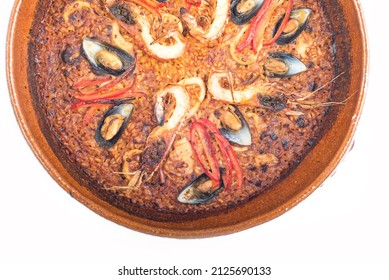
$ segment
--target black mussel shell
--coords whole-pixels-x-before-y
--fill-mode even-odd
[[[264,0],[232,0],[231,3],[230,7],[231,13],[231,19],[234,23],[238,25],[242,25],[248,22],[256,15],[263,4]]]
[[[82,47],[83,53],[90,64],[96,71],[100,73],[102,72],[111,75],[118,76],[120,75],[129,69],[132,69],[131,74],[135,69],[136,59],[132,56],[123,50],[113,46],[109,44],[98,40],[94,38],[85,37],[83,40]]]
[[[291,54],[283,52],[276,52],[274,53],[270,53],[265,63],[264,67],[266,76],[270,77],[283,78],[292,76],[303,72],[307,70],[307,68],[305,64]]]
[[[182,189],[177,198],[178,201],[185,204],[200,204],[207,203],[218,195],[224,188],[224,184],[221,178],[220,183],[217,188],[212,188],[206,192],[202,192],[199,188],[201,185],[211,180],[205,173],[204,173],[195,179]]]
[[[307,25],[309,17],[312,12],[312,10],[307,8],[299,8],[301,9],[296,9],[291,11],[290,18],[289,20],[293,19],[297,21],[298,24],[296,29],[292,32],[286,33],[282,33],[280,37],[277,39],[276,43],[279,45],[284,45],[289,43],[296,39],[305,29]],[[275,26],[274,34],[276,33],[285,15],[279,19],[279,20]]]
[[[236,115],[241,123],[241,128],[237,130],[232,129],[222,123],[223,127],[220,130],[221,134],[228,140],[233,144],[237,144],[243,146],[250,146],[252,143],[251,131],[247,122],[243,115],[238,108],[234,105],[232,105],[234,109],[232,113]]]
[[[98,125],[95,135],[95,139],[101,148],[110,148],[115,145],[120,138],[126,128],[127,127],[134,109],[134,105],[131,103],[124,103],[113,107],[106,112],[101,120]],[[113,126],[116,124],[113,124],[115,116],[119,116],[117,119],[120,126],[113,129],[114,134],[109,137],[102,135],[105,133],[102,131],[104,126]],[[111,121],[111,124],[106,123]],[[112,119],[106,119],[110,117]]]

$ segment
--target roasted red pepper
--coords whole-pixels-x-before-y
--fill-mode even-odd
[[[256,35],[256,31],[263,20],[265,14],[268,10],[273,0],[265,0],[263,4],[258,12],[254,18],[253,18],[251,24],[250,22],[250,27],[244,37],[243,41],[239,44],[236,46],[237,51],[241,52],[254,41]]]
[[[97,95],[107,90],[111,89],[121,82],[123,80],[133,73],[134,69],[136,65],[136,53],[134,56],[134,61],[132,65],[122,74],[115,79],[113,81],[111,76],[102,77],[89,80],[84,80],[77,82],[73,85],[74,88],[81,91],[82,90],[87,87],[94,85],[98,85],[107,82],[109,82],[101,86],[96,90],[94,90],[91,92],[83,92],[79,95],[75,95],[76,98],[82,98],[82,96],[87,95]],[[136,75],[134,75],[132,80],[131,83],[134,84],[136,79]]]
[[[214,149],[212,145],[209,133],[206,131],[205,127],[198,122],[193,122],[190,130],[191,136],[191,145],[196,159],[205,174],[213,181],[213,185],[215,186],[219,185],[220,181],[220,167],[216,158]]]
[[[91,94],[87,94],[75,95],[75,96],[78,100],[85,101],[89,101],[99,99],[104,99],[120,97],[122,95],[123,95],[128,92],[132,89],[135,83],[135,79],[133,79],[129,85],[124,88],[117,90],[112,91],[102,92],[99,90],[96,92]]]
[[[235,175],[237,188],[241,188],[243,183],[243,171],[240,165],[237,157],[228,140],[224,137],[213,123],[207,119],[200,119],[192,123],[191,130],[191,143],[194,153],[196,159],[205,174],[214,181],[214,185],[218,185],[220,181],[220,173],[219,171],[220,167],[218,162],[218,158],[214,151],[211,141],[211,139],[215,139],[217,146],[221,153],[220,158],[224,161],[225,175],[225,189],[227,190],[231,187],[233,178],[232,177],[234,172]],[[200,138],[201,146],[200,148],[197,142]],[[208,165],[205,164],[204,159],[207,159]]]
[[[231,145],[227,139],[221,134],[219,130],[212,122],[207,119],[201,119],[197,121],[199,122],[209,129],[213,134],[218,144],[219,148],[224,149],[226,150],[226,154],[227,154],[230,161],[231,167],[232,167],[231,172],[234,171],[237,178],[237,188],[241,188],[243,184],[243,171],[238,159]],[[226,169],[228,169],[228,165],[227,163]],[[225,187],[228,188],[228,186]]]
[[[189,11],[190,10],[192,6],[199,7],[201,4],[201,0],[185,0],[185,1],[187,4],[187,8],[185,8]]]
[[[84,107],[87,107],[99,105],[116,105],[121,103],[124,102],[135,99],[136,97],[140,97],[145,95],[145,93],[141,92],[125,92],[127,93],[121,95],[117,97],[105,98],[99,98],[91,100],[78,100],[76,103],[72,104],[71,108],[72,110]]]
[[[270,41],[263,44],[265,30],[267,26],[272,13],[280,3],[276,0],[265,0],[261,8],[251,22],[248,30],[245,34],[243,39],[241,43],[237,45],[236,50],[242,52],[246,47],[250,45],[251,49],[254,53],[258,53],[262,45],[265,46],[269,46],[273,44],[279,37],[284,29],[289,19],[291,11],[293,7],[293,0],[289,0],[287,10],[284,18],[274,37]]]
[[[142,0],[144,1],[150,5],[155,7],[157,8],[161,8],[166,6],[167,5],[167,1],[163,2],[156,1],[152,0]]]
[[[83,80],[76,82],[73,86],[74,89],[81,89],[87,87],[99,85],[101,85],[101,84],[109,81],[112,80],[112,76],[102,76],[104,77],[99,77],[91,79]]]

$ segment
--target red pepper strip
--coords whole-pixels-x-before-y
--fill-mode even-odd
[[[167,3],[165,2],[163,3],[158,3],[157,7],[160,8],[166,7],[167,5]]]
[[[86,87],[92,86],[99,85],[105,82],[112,80],[112,76],[102,76],[104,77],[99,77],[91,79],[78,81],[73,86],[74,89],[80,89]]]
[[[167,2],[160,2],[152,0],[144,0],[145,2],[151,6],[155,7],[156,8],[161,8],[167,6]]]
[[[136,52],[134,55],[134,61],[132,65],[123,73],[114,80],[100,87],[95,91],[91,93],[85,93],[88,94],[97,94],[104,91],[105,90],[112,88],[122,81],[124,79],[133,72],[136,66],[137,57],[136,56]],[[136,75],[134,75],[134,80],[136,79]]]
[[[145,95],[145,93],[141,92],[130,92],[123,95],[118,98],[106,99],[99,99],[88,101],[78,101],[71,106],[70,109],[74,110],[75,109],[93,106],[99,105],[103,106],[104,105],[117,105],[123,103],[123,102],[135,99],[137,97],[141,97]]]
[[[229,154],[226,148],[225,142],[221,141],[218,137],[225,139],[215,125],[208,120],[206,119],[199,119],[198,121],[202,126],[207,128],[210,129],[213,135],[211,136],[215,136],[216,141],[224,159],[226,163],[225,165],[226,173],[225,189],[227,190],[231,187],[232,179],[232,173],[233,167],[231,159]],[[228,141],[227,140],[227,145],[230,145]]]
[[[237,178],[237,188],[239,189],[242,187],[243,183],[243,171],[238,159],[234,151],[226,138],[220,134],[217,134],[216,137],[217,141],[221,143],[219,146],[223,145],[227,152],[229,159],[230,157],[232,168],[235,172],[235,174]]]
[[[129,0],[135,4],[139,5],[143,7],[150,12],[158,16],[159,19],[162,20],[162,16],[158,11],[155,6],[154,6],[148,2],[144,2],[136,0]]]
[[[144,96],[146,94],[143,92],[129,92],[128,89],[123,89],[114,93],[116,94],[108,97],[104,97],[100,98],[85,100],[80,100],[72,105],[70,109],[74,109],[79,108],[85,106],[89,106],[93,104],[115,104],[115,100],[128,98],[132,98]]]
[[[80,100],[91,100],[101,98],[108,98],[112,92],[108,91],[109,92],[104,92],[105,89],[110,89],[117,85],[120,81],[124,79],[124,77],[120,77],[122,78],[117,78],[117,79],[108,84],[103,86],[97,90],[93,92],[89,93],[86,93],[75,95],[75,99],[76,98]],[[130,90],[135,84],[136,79],[136,75],[134,75],[134,76],[130,83],[126,88],[126,89]]]
[[[206,128],[197,122],[193,122],[191,126],[190,132],[191,138],[191,145],[196,159],[204,173],[213,181],[213,185],[215,186],[219,185],[220,181],[220,168],[216,158],[213,146],[212,146],[209,133],[204,129]],[[203,155],[208,163],[208,167],[206,167],[206,164],[201,156]],[[200,145],[196,144],[197,137],[200,142]]]
[[[158,6],[158,2],[157,2],[150,0],[151,1],[147,0],[143,0],[143,2],[146,2],[144,3],[155,8]]]
[[[189,0],[185,0],[185,1],[187,4],[187,8],[185,8],[189,11],[190,10],[192,6],[199,7],[201,4],[201,0],[195,0],[193,1]]]
[[[253,19],[250,25],[250,27],[248,31],[245,35],[243,42],[237,45],[236,49],[238,52],[242,52],[253,40],[255,35],[255,32],[262,20],[264,15],[269,8],[273,0],[265,0],[262,6],[256,15]]]
[[[214,135],[219,147],[223,147],[226,151],[231,162],[233,170],[235,171],[235,174],[237,178],[237,186],[240,190],[243,184],[243,171],[238,159],[228,140],[221,134],[219,130],[212,122],[207,119],[200,119],[197,121],[209,129]]]
[[[118,90],[119,91],[110,92],[106,95],[102,95],[97,98],[92,98],[94,97],[87,96],[82,99],[78,99],[81,101],[93,101],[115,99],[121,98],[136,97],[145,95],[145,93],[143,92],[132,92],[130,87],[128,87]]]
[[[275,43],[281,35],[287,24],[289,20],[290,16],[293,6],[293,0],[289,0],[288,6],[283,20],[281,24],[273,38],[269,41],[263,44],[263,46],[269,46]]]
[[[198,7],[200,6],[202,1],[200,0],[195,0],[193,1],[189,0],[185,0],[186,3],[190,5],[192,5]]]
[[[284,1],[282,0],[272,0],[270,5],[261,19],[261,20],[258,24],[256,29],[255,30],[254,36],[252,42],[252,48],[253,52],[257,53],[259,52],[263,45],[265,30],[267,27],[269,23],[270,18],[273,12],[278,6],[280,1]]]
[[[216,158],[214,149],[211,143],[210,136],[203,126],[197,123],[193,123],[191,129],[191,143],[196,159],[199,163],[201,168],[202,168],[204,173],[213,181],[213,185],[215,186],[219,185],[220,181],[220,168]],[[200,145],[195,145],[196,134],[198,134],[200,142]],[[209,168],[206,167],[206,162],[199,156],[203,154],[207,163],[208,161]]]

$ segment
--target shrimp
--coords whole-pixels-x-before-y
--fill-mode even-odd
[[[125,40],[123,36],[122,36],[120,32],[120,27],[119,25],[115,20],[112,24],[112,30],[111,39],[114,45],[132,55],[134,55],[134,48],[133,44]]]
[[[184,52],[187,43],[183,39],[183,37],[179,30],[183,31],[182,25],[179,19],[172,15],[168,14],[162,14],[162,23],[173,20],[175,19],[178,23],[178,28],[170,31],[161,38],[154,39],[150,32],[151,29],[150,24],[145,16],[142,15],[138,16],[137,21],[141,29],[140,38],[143,42],[136,41],[141,45],[153,56],[157,58],[165,60],[174,59],[180,57]],[[161,39],[167,39],[170,38],[174,40],[174,44],[169,45],[165,45],[160,43]],[[134,38],[137,39],[138,35]]]
[[[106,10],[111,14],[120,25],[124,29],[133,37],[135,44],[152,57],[162,60],[168,60],[180,57],[184,52],[186,45],[182,35],[183,27],[179,18],[167,13],[160,14],[161,17],[160,26],[168,26],[168,31],[162,36],[158,38],[153,38],[151,31],[152,30],[151,25],[147,17],[146,17],[138,6],[131,6],[131,14],[130,11],[130,7],[122,4],[117,4],[113,10],[112,7],[105,6]],[[121,13],[130,14],[131,16],[131,22],[127,22],[120,17]],[[171,39],[168,43],[164,43],[167,39]],[[123,40],[119,39],[123,45]]]
[[[185,22],[189,29],[190,34],[198,40],[201,41],[209,41],[217,39],[223,32],[228,19],[228,15],[230,7],[230,0],[217,0],[215,12],[213,21],[208,31],[206,31],[201,27],[199,26],[195,17],[189,13],[183,6],[180,10],[181,18]]]
[[[275,89],[271,83],[264,83],[258,80],[251,84],[240,90],[233,89],[232,82],[232,76],[230,72],[224,71],[215,71],[210,74],[207,87],[210,93],[214,99],[224,101],[232,104],[252,106],[270,110],[274,112],[283,111],[286,115],[297,116],[304,114],[303,112],[297,111],[287,107],[293,107],[298,106],[304,109],[309,109],[317,107],[324,107],[336,105],[343,105],[347,100],[339,102],[317,102],[308,99],[333,82],[340,76],[344,74],[344,71],[329,82],[312,92],[296,93],[284,93],[279,90]],[[290,97],[295,95],[302,96],[302,97],[295,99],[290,99]]]
[[[188,114],[187,118],[189,118],[195,114],[198,110],[199,109],[201,104],[205,97],[206,93],[206,87],[204,82],[201,78],[197,77],[193,77],[191,78],[187,78],[182,80],[177,83],[184,86],[194,85],[198,86],[200,89],[200,91],[197,96],[195,101],[193,102],[194,104],[190,110],[189,114]]]
[[[157,122],[164,125],[155,128],[150,134],[146,142],[146,147],[142,154],[142,166],[145,171],[153,174],[158,168],[170,149],[171,146],[175,139],[177,132],[181,127],[185,120],[190,110],[190,98],[184,87],[180,85],[168,85],[156,94],[155,114],[157,118]],[[163,105],[162,105],[164,97],[168,95],[169,93],[174,97],[176,102],[174,110],[171,116],[167,122],[163,124]]]
[[[157,122],[160,126],[157,127],[150,133],[146,142],[146,147],[142,154],[142,168],[146,173],[150,174],[149,178],[152,176],[166,158],[175,140],[178,133],[181,129],[186,121],[196,113],[205,97],[206,89],[204,81],[200,78],[196,77],[191,77],[179,81],[178,84],[166,86],[156,94],[155,115]],[[175,108],[167,123],[164,119],[165,115],[163,105],[163,99],[170,93],[175,99]],[[193,85],[199,86],[200,90],[196,97],[192,97],[185,88],[187,86],[191,86]]]
[[[274,94],[268,94],[271,90],[271,86],[260,81],[256,81],[255,83],[251,84],[240,90],[233,90],[231,72],[224,72],[216,71],[211,73],[208,82],[208,89],[214,99],[224,101],[233,104],[260,107],[271,109],[277,111],[285,106],[283,98]]]

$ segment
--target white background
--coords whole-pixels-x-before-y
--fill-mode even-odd
[[[388,155],[389,139],[385,133],[388,129],[389,76],[388,43],[383,42],[387,36],[389,3],[385,1],[361,0],[367,24],[370,49],[370,70],[368,92],[363,114],[357,131],[355,147],[340,165],[335,175],[303,202],[284,215],[265,224],[236,234],[209,239],[181,240],[156,237],[136,232],[117,225],[97,215],[72,198],[52,180],[30,150],[18,127],[10,103],[5,74],[5,41],[8,22],[13,2],[1,0],[0,19],[0,65],[0,176],[0,279],[131,279],[117,275],[117,270],[124,265],[128,267],[168,267],[172,266],[209,269],[213,266],[271,266],[273,273],[268,279],[353,279],[360,275],[359,279],[389,279],[389,272],[385,267],[389,262],[389,241],[388,218],[389,210]],[[197,279],[238,279],[233,277],[204,276]],[[149,277],[131,277],[135,279],[152,279]]]

